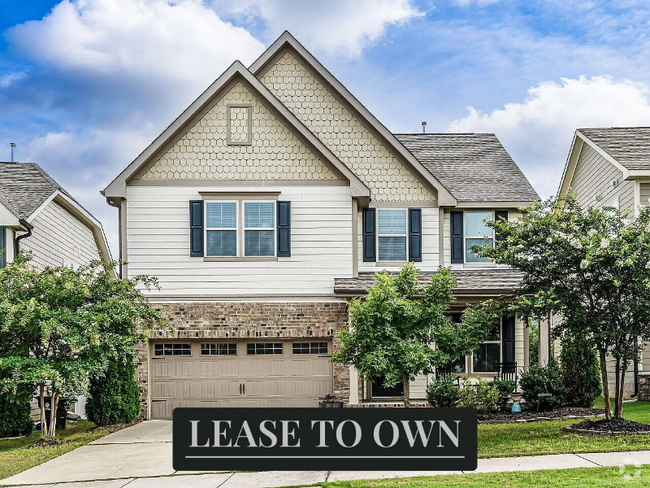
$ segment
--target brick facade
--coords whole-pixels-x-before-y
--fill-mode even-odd
[[[639,387],[638,396],[639,401],[650,401],[650,373],[646,372],[647,373],[638,373],[638,389]]]
[[[290,302],[286,303],[266,302],[207,302],[185,303],[153,303],[154,308],[162,313],[168,321],[168,328],[155,332],[149,339],[225,339],[332,338],[335,351],[338,347],[339,341],[336,333],[348,324],[347,302]],[[147,344],[143,343],[136,347],[136,376],[141,392],[141,417],[146,419],[149,415],[149,349]],[[348,367],[333,365],[333,383],[334,393],[346,403],[349,399],[350,378]]]

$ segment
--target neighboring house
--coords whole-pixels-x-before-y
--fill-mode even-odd
[[[137,375],[142,392],[142,415],[147,418],[171,418],[173,408],[183,406],[315,406],[319,398],[332,391],[349,404],[396,399],[402,394],[401,388],[383,389],[381,381],[361,383],[352,368],[330,364],[329,357],[338,344],[336,334],[348,324],[347,300],[364,295],[376,270],[398,271],[403,262],[412,261],[427,274],[436,272],[439,266],[450,266],[458,279],[456,313],[464,306],[511,290],[520,281],[520,274],[477,258],[467,249],[493,232],[481,223],[484,218],[515,218],[517,206],[539,199],[535,191],[493,134],[392,134],[287,31],[249,69],[236,61],[102,192],[110,204],[119,207],[121,275],[149,274],[159,278],[160,290],[145,291],[151,302],[168,317],[172,330],[159,331],[138,350]],[[453,371],[493,378],[503,365],[527,367],[527,330],[520,321],[505,317],[472,357],[458,359]],[[424,400],[428,376],[412,382],[411,399]]]
[[[623,212],[628,212],[631,218],[637,216],[640,208],[649,204],[650,192],[650,127],[619,127],[615,128],[586,128],[576,130],[557,195],[565,198],[571,190],[581,206],[599,208],[614,207]],[[626,396],[634,395],[638,392],[636,377],[634,371],[630,371],[626,377]],[[634,367],[640,372],[650,372],[650,345],[646,345],[641,363]],[[610,359],[608,367],[611,374],[614,367],[614,360]],[[613,392],[613,374],[609,383]]]
[[[68,266],[77,267],[98,259],[110,260],[110,254],[102,225],[36,163],[0,162],[0,268],[5,267],[19,252],[31,256],[31,263],[37,267],[56,266]],[[75,413],[84,416],[85,399],[81,396],[75,406]],[[35,400],[32,405],[33,418],[37,419],[39,414]]]

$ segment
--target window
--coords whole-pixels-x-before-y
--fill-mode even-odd
[[[252,142],[252,111],[250,105],[228,105],[227,110],[227,145],[250,145]]]
[[[247,346],[247,354],[252,355],[283,354],[283,347],[282,343],[248,343]]]
[[[173,355],[191,356],[191,344],[181,343],[169,343],[165,344],[155,344],[155,356],[175,356]]]
[[[472,359],[472,366],[473,372],[499,372],[499,364],[501,361],[501,321],[499,321],[488,335],[487,339],[474,351]]]
[[[275,202],[261,201],[244,202],[244,224],[245,256],[275,256]]]
[[[293,343],[293,354],[328,354],[328,346],[327,342],[314,342],[308,343]]]
[[[201,356],[220,355],[237,355],[237,347],[235,343],[221,344],[208,343],[204,344],[201,344]]]
[[[206,203],[206,230],[207,256],[237,256],[237,202],[214,202],[210,201]]]
[[[378,261],[407,261],[407,210],[390,210],[378,209],[378,224],[377,228],[378,250]]]
[[[7,259],[6,252],[7,254],[6,237],[6,231],[5,227],[0,226],[0,269],[5,267],[7,263]]]
[[[494,212],[487,212],[464,212],[465,259],[465,263],[490,262],[489,259],[476,256],[471,250],[472,246],[478,245],[493,244],[493,230],[484,223],[484,220],[494,220]]]

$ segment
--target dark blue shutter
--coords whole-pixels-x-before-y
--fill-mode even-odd
[[[502,350],[503,362],[511,364],[515,363],[515,317],[513,316],[503,318],[502,337]]]
[[[495,220],[498,220],[497,221],[501,219],[507,221],[508,219],[508,211],[504,211],[498,210],[499,211],[495,211]],[[495,237],[496,241],[502,241],[504,240],[503,236],[500,236],[498,232],[495,232]]]
[[[190,257],[204,257],[204,223],[203,212],[204,204],[203,200],[193,200],[189,202],[190,220]]]
[[[363,262],[376,262],[376,210],[372,208],[367,209],[363,209],[362,215],[363,237]]]
[[[6,238],[6,231],[5,227],[0,226],[0,268],[5,268],[7,261],[6,251],[7,253]]]
[[[278,257],[291,257],[291,208],[290,201],[277,201],[277,244],[278,248],[277,253]]]
[[[464,261],[463,227],[463,212],[455,211],[450,212],[451,228],[451,263],[463,263]]]
[[[409,240],[409,261],[414,262],[422,262],[422,225],[421,216],[422,212],[421,209],[408,209]]]

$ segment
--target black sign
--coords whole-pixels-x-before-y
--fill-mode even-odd
[[[477,466],[477,417],[474,409],[398,408],[361,408],[327,409],[294,408],[178,408],[173,411],[173,466],[175,470],[211,471],[254,470],[475,470]]]

